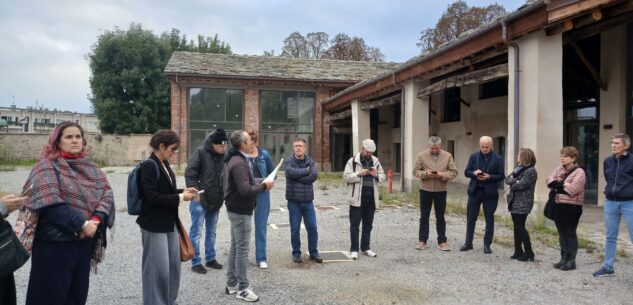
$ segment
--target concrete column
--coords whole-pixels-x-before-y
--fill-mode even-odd
[[[351,102],[352,118],[352,132],[353,154],[360,152],[361,145],[363,140],[370,137],[370,112],[367,110],[362,110],[360,107],[360,100],[354,100]]]
[[[410,191],[417,187],[417,179],[412,174],[415,164],[415,158],[426,146],[427,140],[429,136],[429,97],[417,98],[418,91],[429,84],[428,80],[422,82],[418,81],[410,80],[404,83],[404,96],[402,108],[404,115],[404,122],[400,123],[404,130],[404,137],[401,148],[404,153],[402,162],[403,166],[402,175],[404,191]]]
[[[626,121],[627,105],[626,107],[627,75],[626,67],[627,57],[627,25],[622,25],[601,34],[601,75],[603,79],[607,84],[607,91],[601,90],[600,99],[600,112],[599,127],[600,131],[599,140],[600,144],[599,149],[599,161],[598,204],[603,206],[605,197],[602,191],[606,184],[604,177],[602,160],[611,155],[610,142],[612,136],[618,133],[624,133],[626,130]],[[611,129],[604,129],[605,125],[612,125]]]
[[[539,178],[537,182],[535,196],[537,201],[546,202],[549,191],[545,185],[545,181],[550,172],[559,164],[559,151],[563,144],[563,104],[562,81],[562,34],[547,37],[544,31],[539,31],[516,41],[520,49],[520,87],[519,147],[531,148],[535,152],[539,174]],[[508,52],[509,60],[508,127],[506,167],[506,172],[510,171],[516,163],[516,153],[514,149],[515,140],[514,135],[515,126],[514,113],[514,80],[516,76],[514,69],[515,57],[514,50],[509,48]]]

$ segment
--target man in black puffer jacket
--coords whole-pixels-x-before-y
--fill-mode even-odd
[[[217,223],[220,210],[223,203],[223,193],[222,182],[220,178],[224,164],[224,157],[228,144],[226,132],[222,129],[217,129],[206,137],[203,145],[193,152],[189,160],[185,173],[185,179],[187,187],[194,187],[205,192],[190,202],[189,209],[191,214],[192,224],[190,230],[190,237],[196,254],[192,260],[192,271],[199,274],[206,274],[206,269],[202,265],[199,248],[202,227],[206,222],[205,247],[205,259],[207,268],[222,269],[222,265],[216,261],[215,243]]]
[[[313,184],[316,180],[318,175],[315,162],[305,153],[307,146],[305,139],[298,138],[293,141],[293,153],[284,163],[286,182],[286,198],[288,202],[289,219],[291,230],[291,238],[293,262],[298,263],[302,262],[301,255],[300,226],[302,217],[308,234],[308,247],[310,255],[310,260],[321,264],[322,260],[317,249],[318,237],[315,211],[313,202],[314,196]]]

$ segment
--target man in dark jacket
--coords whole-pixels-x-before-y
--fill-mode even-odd
[[[605,255],[603,264],[599,270],[593,273],[594,277],[614,276],[614,267],[617,245],[618,232],[622,216],[624,216],[628,229],[631,240],[633,243],[633,159],[628,151],[630,147],[630,136],[625,134],[619,134],[612,137],[611,144],[611,148],[613,155],[604,160],[604,176],[607,183],[604,192],[606,199],[604,205],[604,211],[606,234]]]
[[[190,230],[190,237],[195,251],[195,255],[191,262],[192,266],[191,270],[196,273],[203,274],[207,272],[201,261],[199,244],[202,227],[206,222],[205,247],[205,265],[210,268],[219,269],[223,267],[216,259],[215,245],[218,216],[224,199],[222,185],[220,178],[224,164],[223,160],[228,144],[226,132],[220,128],[209,134],[202,145],[190,157],[185,173],[186,186],[205,191],[195,199],[191,201],[189,207],[192,223]]]
[[[483,207],[486,225],[484,240],[484,253],[488,254],[492,253],[491,246],[494,230],[494,214],[496,210],[499,196],[498,187],[498,182],[505,178],[503,161],[502,158],[493,151],[492,137],[484,136],[480,138],[480,151],[472,154],[469,159],[465,172],[465,176],[471,179],[468,187],[467,220],[467,229],[465,242],[460,249],[460,251],[467,251],[473,249],[472,245],[475,226],[482,203]]]
[[[294,263],[302,263],[301,255],[300,226],[302,217],[308,234],[308,247],[311,260],[318,263],[323,263],[317,249],[318,238],[316,216],[313,202],[314,196],[313,184],[317,178],[317,171],[315,162],[305,153],[307,146],[305,139],[298,138],[293,141],[293,150],[294,154],[284,161],[285,174],[286,178],[286,198],[288,202],[289,218],[291,233],[292,254]]]
[[[230,140],[232,147],[226,159],[222,174],[222,180],[226,207],[231,226],[231,245],[229,254],[227,276],[227,286],[224,291],[230,295],[236,294],[236,298],[253,303],[260,298],[251,290],[247,276],[248,256],[253,213],[257,194],[262,191],[271,189],[274,185],[272,181],[266,181],[259,184],[255,183],[253,171],[247,158],[252,146],[252,142],[248,133],[240,129],[231,134]]]

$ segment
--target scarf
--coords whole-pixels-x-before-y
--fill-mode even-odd
[[[112,228],[114,224],[115,214],[115,208],[112,190],[104,173],[91,161],[87,158],[76,158],[70,159],[58,158],[54,160],[43,159],[34,166],[23,188],[28,191],[28,196],[23,204],[27,208],[35,211],[62,202],[66,203],[71,209],[80,212],[87,221],[98,211],[106,215],[106,219],[102,219],[102,224],[95,235],[95,246],[91,264],[96,273],[96,265],[102,261],[107,243],[105,236],[105,226]]]

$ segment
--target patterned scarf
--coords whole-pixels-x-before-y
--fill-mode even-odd
[[[98,211],[104,213],[107,217],[101,221],[111,229],[115,219],[115,208],[112,190],[105,175],[93,162],[86,158],[66,159],[61,157],[54,160],[44,159],[38,162],[32,170],[23,188],[28,191],[24,206],[34,211],[62,202],[66,203],[71,208],[79,212],[88,220]],[[102,261],[104,255],[107,242],[105,238],[105,227],[101,226],[95,235],[95,247],[92,258],[93,268],[96,272],[96,264]]]

